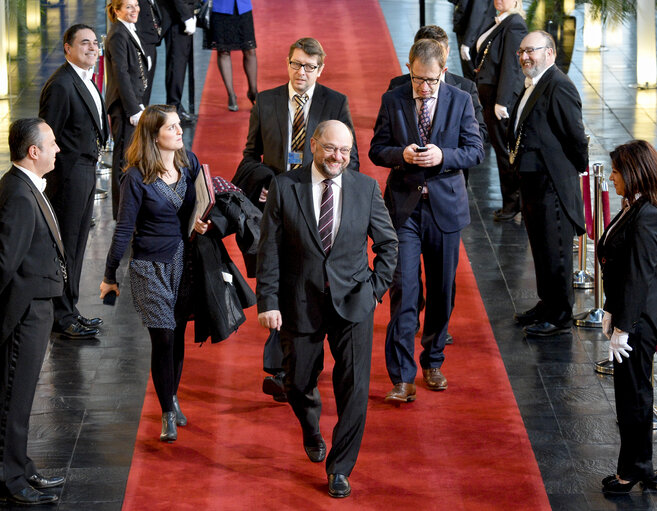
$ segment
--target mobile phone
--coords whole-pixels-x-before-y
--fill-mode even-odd
[[[110,291],[105,295],[103,299],[103,303],[106,305],[114,306],[116,301],[117,295],[116,291]]]
[[[428,147],[416,147],[415,150],[415,152],[426,152],[428,149]]]

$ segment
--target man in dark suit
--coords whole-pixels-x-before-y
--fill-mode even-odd
[[[166,50],[166,69],[165,73],[166,101],[168,105],[176,106],[181,122],[186,123],[193,122],[196,118],[185,110],[181,103],[188,62],[193,48],[193,35],[196,29],[196,18],[194,14],[195,0],[156,0],[161,16],[162,37],[164,38]]]
[[[584,172],[588,165],[588,145],[582,121],[581,102],[577,89],[570,79],[554,65],[556,54],[554,39],[547,33],[540,30],[528,34],[522,41],[518,52],[527,88],[512,111],[507,134],[510,158],[513,169],[519,173],[522,211],[533,255],[539,301],[535,307],[515,315],[516,321],[525,326],[524,331],[527,335],[550,336],[570,332],[574,299],[572,284],[572,241],[575,235],[586,232],[578,173]]]
[[[137,32],[145,53],[151,59],[151,66],[147,73],[148,81],[148,85],[143,97],[144,105],[150,104],[150,99],[153,87],[157,58],[157,48],[160,44],[163,36],[162,27],[162,15],[156,0],[138,0],[140,10],[136,25]]]
[[[312,163],[276,177],[272,182],[263,216],[257,268],[258,320],[263,327],[279,330],[284,354],[285,386],[290,404],[302,427],[304,449],[312,462],[322,462],[327,454],[319,426],[321,403],[317,382],[323,366],[324,352],[323,343],[326,336],[334,359],[333,382],[338,418],[332,437],[332,448],[326,460],[330,496],[345,497],[351,493],[348,478],[355,464],[364,430],[367,407],[372,345],[374,308],[390,285],[396,260],[397,239],[377,183],[371,178],[347,169],[354,139],[348,126],[338,121],[326,121],[319,124],[311,139]],[[368,260],[368,238],[372,238],[375,257],[371,269]]]
[[[472,61],[470,50],[475,44],[478,37],[484,32],[485,28],[492,24],[495,18],[496,10],[493,0],[448,0],[455,5],[453,16],[453,30],[456,35],[459,52],[463,76],[470,80],[474,81],[475,77],[474,67]]]
[[[57,69],[45,84],[41,92],[39,115],[52,128],[61,151],[58,153],[54,171],[47,174],[48,187],[46,193],[57,216],[67,257],[68,277],[62,296],[54,299],[55,315],[54,330],[69,338],[89,338],[98,334],[98,326],[102,324],[101,318],[87,318],[81,315],[77,308],[80,278],[91,221],[95,190],[95,171],[101,147],[105,145],[108,135],[107,113],[101,96],[92,79],[93,71],[98,55],[98,41],[92,28],[81,23],[68,28],[63,37],[63,46],[67,62]]]
[[[27,454],[29,419],[38,378],[46,351],[53,319],[52,298],[61,295],[65,278],[64,249],[55,217],[43,193],[46,184],[43,176],[54,168],[56,154],[59,150],[52,130],[41,118],[16,120],[9,128],[9,145],[13,166],[0,181],[0,501],[19,504],[42,504],[58,501],[57,495],[45,493],[38,490],[63,485],[64,477],[47,478],[38,473],[34,464]]]
[[[288,57],[288,66],[289,83],[259,93],[251,113],[248,136],[242,159],[232,182],[240,187],[253,203],[262,209],[265,203],[270,181],[276,175],[284,173],[294,167],[305,166],[312,162],[311,142],[310,137],[320,122],[333,119],[342,121],[353,131],[353,125],[346,96],[316,82],[323,70],[325,53],[319,41],[312,38],[301,38],[291,45]],[[273,330],[265,345],[264,356],[264,370],[273,375],[266,377],[263,383],[263,391],[279,401],[284,401],[283,378],[281,371],[282,354],[278,334]],[[358,171],[359,167],[355,138],[349,164],[349,170]],[[301,136],[295,137],[295,125],[294,120],[299,117]],[[300,106],[296,101],[295,96],[304,100]],[[298,140],[298,147],[294,148],[293,139]]]
[[[445,390],[448,382],[440,370],[443,362],[448,320],[451,314],[452,288],[458,260],[461,230],[470,222],[467,194],[462,169],[477,165],[483,158],[484,151],[470,96],[466,93],[440,81],[445,65],[445,50],[436,40],[421,39],[411,47],[408,65],[413,82],[384,93],[368,155],[374,164],[391,168],[385,193],[385,199],[399,239],[399,255],[391,289],[391,317],[386,336],[386,363],[394,388],[385,396],[388,402],[408,402],[416,399],[415,378],[417,369],[414,359],[414,350],[419,289],[417,274],[421,255],[424,259],[427,298],[420,361],[425,382],[430,390]]]

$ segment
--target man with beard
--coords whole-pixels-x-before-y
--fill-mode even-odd
[[[320,123],[310,140],[313,162],[272,179],[262,221],[257,267],[258,320],[263,327],[279,331],[283,355],[283,367],[286,373],[285,384],[288,400],[301,425],[305,452],[313,463],[326,460],[330,497],[348,497],[351,491],[348,478],[355,464],[364,430],[368,398],[373,330],[373,311],[389,286],[396,261],[397,238],[378,185],[374,179],[347,169],[354,140],[350,130],[343,122],[333,120]],[[334,358],[333,382],[338,418],[332,437],[332,447],[328,457],[319,424],[321,401],[317,385],[323,365],[325,336]],[[371,269],[368,262],[368,238],[372,238],[375,257]]]
[[[554,65],[556,54],[554,39],[545,31],[533,31],[523,39],[517,53],[524,74],[526,90],[512,110],[507,137],[511,165],[520,175],[521,208],[534,261],[539,302],[532,309],[514,314],[515,320],[523,326],[526,335],[546,337],[570,332],[574,295],[572,285],[572,241],[574,236],[585,233],[585,225],[578,173],[584,172],[588,164],[588,145],[582,121],[581,102],[577,89],[570,79]]]

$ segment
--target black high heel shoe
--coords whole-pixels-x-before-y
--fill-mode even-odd
[[[616,475],[612,475],[607,477],[602,480],[603,485],[602,489],[603,493],[618,494],[624,494],[629,493],[632,489],[640,480],[631,480],[626,483],[621,483]]]
[[[256,99],[257,91],[253,92],[255,91],[248,90],[247,93],[247,97],[254,106]]]
[[[162,414],[162,429],[160,437],[160,441],[172,443],[177,439],[176,416],[175,410],[170,412],[166,412]]]
[[[181,410],[177,395],[173,395],[173,403],[174,411],[176,414],[176,426],[187,426],[187,419]]]

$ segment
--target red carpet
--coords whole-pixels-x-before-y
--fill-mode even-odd
[[[456,343],[447,348],[444,369],[450,388],[438,394],[418,385],[418,401],[398,409],[384,404],[383,397],[391,386],[385,368],[383,345],[389,309],[387,299],[375,314],[374,347],[368,420],[359,460],[350,479],[354,493],[348,499],[336,501],[328,497],[324,464],[310,464],[302,450],[300,428],[289,406],[276,403],[261,393],[261,361],[266,331],[257,325],[255,307],[248,310],[247,321],[234,336],[218,345],[197,346],[189,343],[179,398],[190,425],[179,429],[178,441],[170,445],[158,442],[161,415],[152,385],[148,386],[124,502],[124,510],[138,510],[349,509],[550,510],[541,477],[466,255],[463,249],[457,279],[457,302],[450,328]],[[359,141],[362,171],[385,182],[386,170],[374,167],[366,156],[380,97],[390,78],[400,71],[380,7],[375,0],[333,0],[324,3],[311,0],[254,0],[254,14],[258,44],[259,88],[263,90],[284,83],[286,76],[285,58],[290,42],[310,33],[321,41],[328,55],[321,82],[348,95]],[[213,173],[231,178],[240,159],[248,126],[248,106],[240,53],[233,53],[234,71],[241,111],[228,113],[226,93],[213,60],[207,76],[193,149],[203,163],[209,163]],[[321,430],[328,443],[336,417],[330,379],[332,360],[328,352],[320,386],[324,402]],[[242,261],[232,240],[226,242],[235,261]]]

